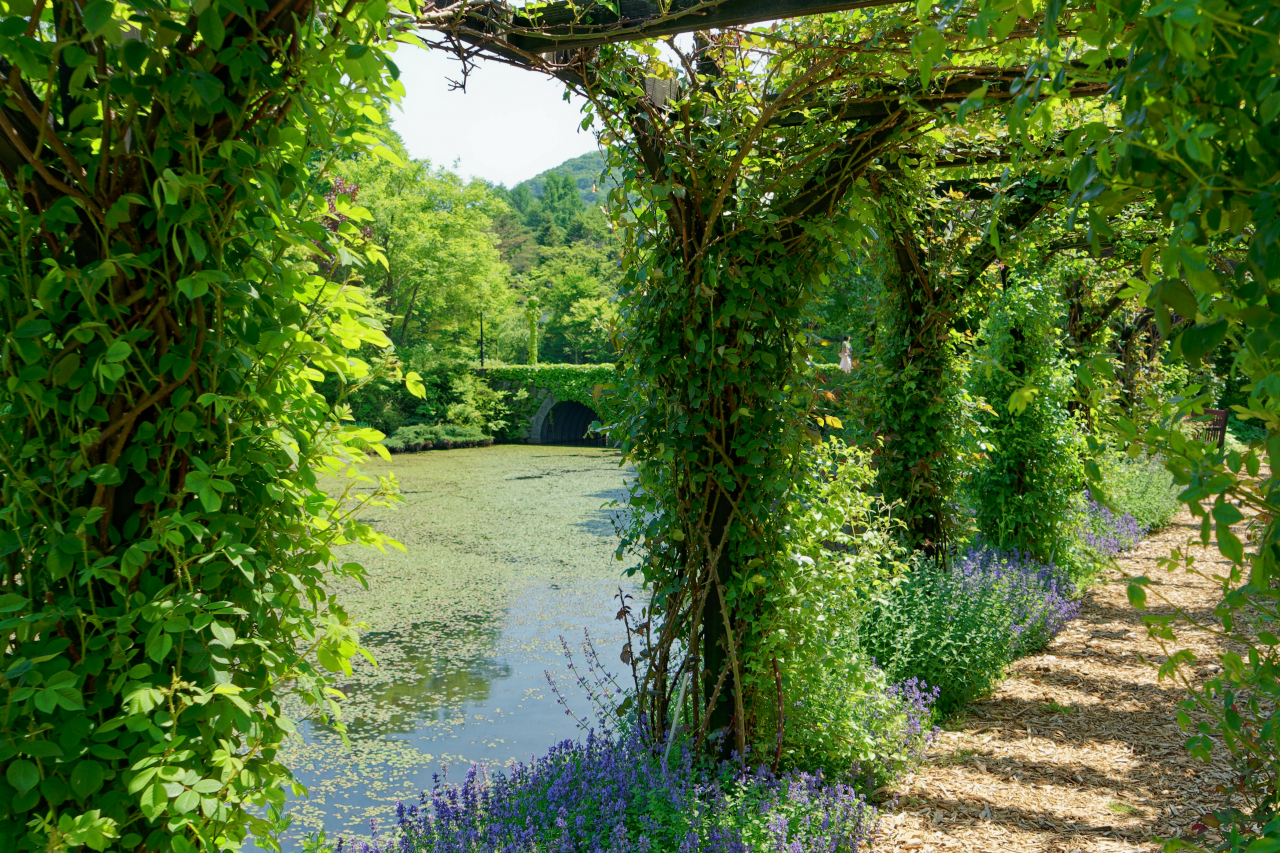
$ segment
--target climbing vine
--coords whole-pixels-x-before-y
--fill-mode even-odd
[[[735,30],[697,38],[691,52],[674,45],[603,46],[550,70],[577,81],[604,127],[619,185],[612,196],[616,225],[630,234],[622,312],[627,327],[618,364],[618,417],[611,432],[636,467],[632,523],[622,548],[635,550],[653,601],[641,623],[639,711],[655,737],[662,737],[677,710],[689,720],[695,741],[742,753],[753,741],[773,742],[780,734],[762,728],[783,691],[790,663],[764,638],[780,624],[765,591],[788,585],[802,569],[790,557],[787,538],[806,447],[840,419],[817,409],[818,389],[803,376],[812,341],[801,318],[843,253],[872,239],[877,197],[870,179],[887,153],[918,143],[920,131],[938,121],[942,106],[974,111],[1010,95],[1027,69],[947,64],[951,43],[1016,54],[1018,37],[1005,27],[917,28],[907,9],[880,9],[851,15],[825,15],[751,31]],[[671,708],[688,678],[692,708]],[[905,54],[918,66],[902,78]],[[1036,91],[1055,91],[1046,79]]]
[[[971,501],[976,510],[976,523],[986,542],[999,549],[1029,554],[1042,562],[1065,563],[1070,556],[1074,517],[1084,479],[1083,440],[1078,421],[1066,407],[1072,391],[1072,372],[1064,355],[1062,305],[1058,288],[1038,280],[1042,267],[1014,268],[982,329],[982,346],[975,355],[973,382],[975,393],[990,402],[981,419],[984,463],[977,468],[971,483]],[[1035,387],[1037,393],[1027,401],[1016,397],[1019,388]]]
[[[392,500],[392,482],[372,483],[355,470],[382,434],[353,426],[342,398],[329,405],[315,387],[328,374],[339,374],[348,390],[397,371],[360,277],[379,258],[360,233],[364,213],[340,192],[325,200],[324,170],[332,159],[374,140],[367,132],[397,89],[386,52],[400,25],[388,24],[387,3],[38,3],[0,3],[0,403],[0,845],[9,850],[218,850],[239,848],[253,831],[265,846],[289,790],[301,791],[276,751],[298,723],[281,712],[282,695],[296,692],[317,716],[337,713],[329,679],[361,651],[354,624],[325,587],[329,576],[360,578],[360,565],[335,559],[334,548],[349,543],[386,544],[356,513]]]

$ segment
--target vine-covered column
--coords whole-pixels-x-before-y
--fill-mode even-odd
[[[81,849],[178,853],[233,850],[279,826],[274,810],[297,785],[278,748],[296,728],[281,704],[290,692],[323,718],[336,708],[328,684],[360,649],[356,627],[326,587],[332,576],[361,577],[360,565],[334,559],[337,546],[384,541],[355,518],[361,506],[387,504],[391,482],[354,492],[358,464],[382,435],[351,423],[349,405],[330,405],[315,387],[327,374],[339,376],[345,391],[398,370],[389,358],[372,365],[359,356],[391,346],[357,274],[380,259],[352,221],[325,225],[325,166],[356,149],[394,94],[387,53],[404,24],[386,20],[386,3],[126,3],[8,4],[0,34],[0,529],[0,849],[18,851]],[[368,215],[337,194],[338,210],[354,218]],[[341,255],[342,276],[326,276]]]
[[[883,232],[875,257],[883,288],[877,315],[875,376],[872,385],[872,421],[880,441],[878,462],[880,490],[906,525],[906,544],[930,554],[943,554],[951,535],[950,505],[956,488],[963,374],[956,347],[976,323],[977,306],[971,304],[981,288],[981,278],[997,260],[1002,248],[1012,245],[1067,188],[1062,182],[1029,174],[997,190],[999,179],[934,182],[893,172],[871,177],[878,204],[877,225]]]
[[[1044,563],[1064,558],[1071,544],[1072,512],[1083,484],[1083,442],[1077,417],[1068,411],[1073,375],[1064,347],[1066,318],[1057,288],[1036,281],[1044,268],[1035,264],[1015,269],[983,327],[983,342],[973,380],[974,391],[987,399],[991,407],[982,417],[986,427],[987,458],[974,475],[973,492],[977,524],[985,540],[994,547],[1030,554]],[[1019,388],[1036,388],[1035,396],[1016,395]]]
[[[907,544],[933,554],[944,548],[948,539],[947,503],[954,492],[955,466],[953,458],[958,415],[957,394],[959,387],[952,327],[959,300],[955,286],[937,273],[929,247],[919,239],[920,219],[912,212],[907,187],[883,179],[876,181],[880,214],[876,222],[885,233],[878,257],[883,289],[877,315],[875,378],[873,384],[873,420],[879,439],[878,482],[885,499],[905,523]]]

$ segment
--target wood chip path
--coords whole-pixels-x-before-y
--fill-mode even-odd
[[[1189,756],[1175,718],[1184,691],[1171,681],[1158,682],[1153,664],[1165,659],[1128,603],[1124,578],[1112,570],[1086,595],[1080,616],[1040,654],[1014,663],[1008,680],[990,697],[971,705],[964,716],[950,722],[934,744],[925,767],[898,785],[898,808],[884,815],[874,851],[981,851],[1029,853],[1081,853],[1161,850],[1156,839],[1190,835],[1201,815],[1221,805],[1212,790],[1227,778],[1223,764],[1207,765]],[[1199,617],[1207,615],[1217,597],[1211,585],[1195,576],[1161,570],[1155,562],[1198,530],[1186,514],[1124,556],[1119,565],[1132,575],[1148,574],[1168,597]],[[1179,631],[1180,647],[1191,648],[1199,658],[1199,677],[1216,670],[1215,639],[1202,631]],[[1201,565],[1219,555],[1202,550]]]

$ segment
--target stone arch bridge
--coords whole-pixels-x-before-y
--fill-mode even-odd
[[[496,389],[506,391],[515,397],[521,389],[527,395],[513,405],[512,415],[520,429],[521,438],[531,444],[578,444],[604,446],[604,437],[590,430],[591,422],[607,420],[602,391],[614,381],[614,366],[610,364],[576,365],[547,364],[543,365],[514,365],[486,368],[477,371]]]

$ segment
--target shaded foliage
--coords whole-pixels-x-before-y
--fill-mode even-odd
[[[393,91],[385,50],[398,25],[387,24],[385,4],[298,3],[289,10],[216,3],[6,4],[0,34],[3,142],[0,147],[0,464],[0,685],[6,709],[0,725],[0,844],[7,849],[223,850],[241,847],[250,831],[265,837],[294,780],[276,750],[297,724],[280,712],[283,693],[298,693],[318,716],[337,710],[326,685],[360,651],[354,626],[325,587],[330,576],[360,578],[360,565],[334,560],[335,546],[384,540],[354,518],[360,507],[389,501],[392,484],[360,478],[355,467],[381,434],[349,425],[344,397],[374,377],[399,374],[359,276],[373,250],[360,232],[367,216],[344,191],[324,196],[323,172],[332,157],[355,150]],[[331,404],[315,390],[326,373],[340,376],[343,388]],[[337,478],[332,496],[319,487],[323,477]]]

